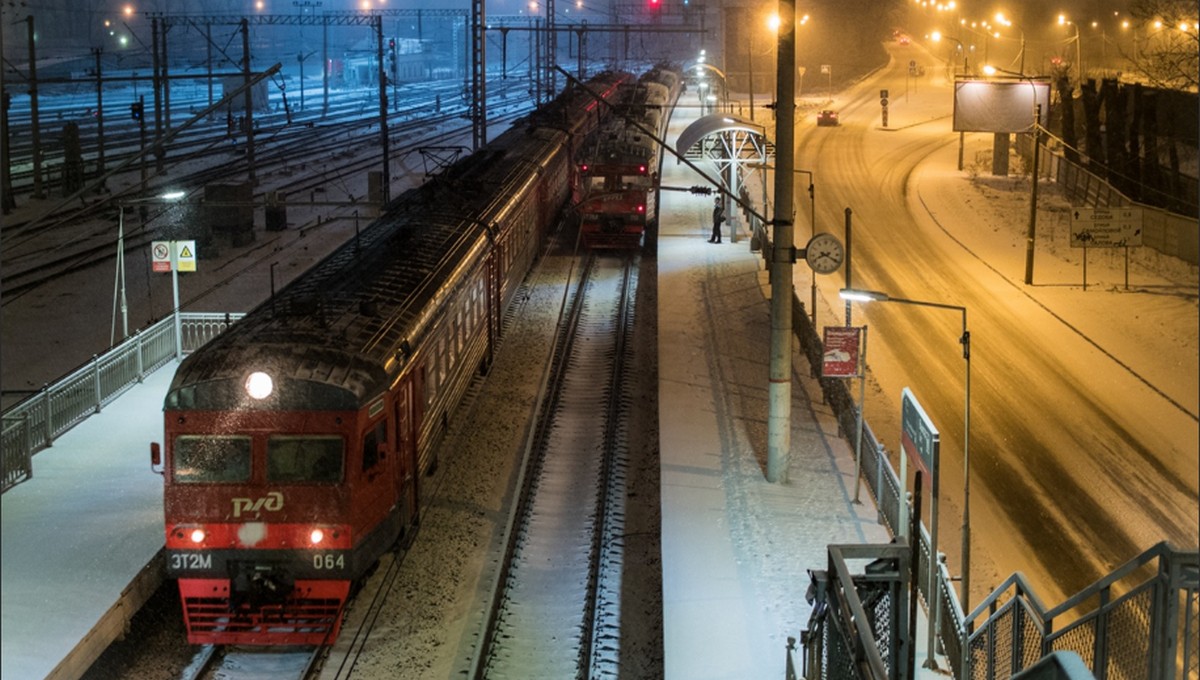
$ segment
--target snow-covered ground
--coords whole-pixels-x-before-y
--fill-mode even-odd
[[[763,480],[761,403],[766,384],[764,351],[751,323],[766,314],[762,276],[746,244],[707,245],[707,202],[694,201],[671,213],[678,233],[664,236],[663,277],[672,278],[695,297],[666,299],[663,308],[680,314],[674,325],[660,322],[659,344],[681,372],[672,389],[707,389],[706,403],[692,413],[668,412],[685,447],[663,461],[683,484],[673,489],[699,504],[692,513],[694,533],[664,534],[665,655],[666,677],[730,677],[782,675],[784,637],[797,636],[807,616],[805,569],[824,567],[824,546],[831,542],[887,540],[868,506],[853,506],[852,454],[799,364],[794,395],[795,426],[792,482],[778,487]],[[1066,203],[1051,185],[1042,185],[1035,287],[1021,284],[1028,209],[1028,179],[990,177],[969,167],[991,147],[987,136],[967,135],[968,171],[956,171],[957,139],[946,120],[921,114],[927,122],[887,133],[887,145],[899,147],[919,134],[942,135],[943,140],[904,180],[906,206],[946,261],[970,260],[974,278],[957,289],[934,288],[952,303],[974,285],[1019,310],[1040,309],[1037,327],[1020,327],[1090,394],[1137,390],[1130,412],[1158,414],[1150,424],[1168,455],[1145,465],[1170,467],[1183,488],[1171,490],[1180,506],[1169,527],[1146,522],[1129,507],[1118,514],[1133,517],[1142,541],[1168,535],[1197,537],[1198,287],[1197,269],[1140,247],[1130,252],[1130,289],[1125,290],[1123,251],[1088,250],[1088,290],[1082,288],[1082,252],[1067,244]],[[97,266],[86,284],[65,281],[4,308],[5,359],[31,364],[73,339],[108,337],[112,300],[112,271]],[[474,593],[473,581],[452,583],[449,593],[421,580],[406,592],[440,614],[436,619],[401,618],[393,630],[419,639],[405,648],[413,655],[378,661],[378,677],[442,677],[459,663],[457,648],[475,613],[462,593]],[[999,500],[981,484],[972,490],[974,592],[983,591],[1016,569],[1032,572],[1048,605],[1065,596],[1005,519],[987,510]],[[865,316],[872,327],[867,419],[892,451],[899,449],[899,391],[915,370],[901,361],[891,313],[854,309],[856,321]],[[239,311],[266,297],[271,257],[231,278],[233,254],[187,281],[185,300],[213,311]],[[982,307],[971,306],[977,400],[1009,367],[1000,329]],[[955,315],[949,315],[928,333],[948,360],[946,410],[935,415],[951,429],[962,395]],[[426,549],[452,562],[413,562],[423,577],[440,572],[477,574],[482,567],[457,543]],[[1079,473],[1115,482],[1142,476],[1142,470],[1086,467],[1101,458],[1095,441],[1078,443]],[[818,313],[824,323],[842,323],[845,306],[837,296],[841,277],[819,279]],[[130,280],[130,289],[147,290],[148,306],[130,318],[150,314],[168,293],[146,278]],[[474,526],[488,519],[490,508],[446,503]],[[257,244],[263,255],[285,244],[305,249],[296,231]],[[934,294],[919,287],[918,276],[887,292],[901,297]],[[951,520],[942,529],[952,565],[957,559],[957,525]],[[933,84],[921,83],[930,110],[948,104]],[[856,286],[878,285],[883,274],[856,268]],[[1068,513],[1044,520],[1064,533],[1074,531],[1074,519]],[[803,263],[796,268],[796,287],[805,301],[810,277]],[[943,512],[958,517],[955,484],[951,481]],[[354,225],[345,218],[328,231],[347,237]],[[300,270],[298,265],[275,270],[285,281]],[[1068,416],[1058,426],[1068,435],[1078,426]],[[807,209],[802,184],[796,193],[799,213]],[[905,117],[895,94],[894,126]],[[329,245],[311,240],[313,258]],[[483,481],[464,477],[462,493]],[[713,579],[698,575],[703,567],[721,575]],[[843,116],[844,129],[864,124]],[[946,473],[951,480],[961,479],[961,468]],[[986,466],[988,451],[972,452]],[[65,578],[78,565],[62,564]],[[912,93],[914,111],[925,100]],[[1099,444],[1122,450],[1120,441]],[[100,310],[100,320],[83,312]]]

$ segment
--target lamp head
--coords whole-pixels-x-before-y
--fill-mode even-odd
[[[885,293],[878,291],[851,289],[840,289],[839,296],[843,299],[849,301],[867,302],[872,301],[885,301],[889,300],[889,296]]]

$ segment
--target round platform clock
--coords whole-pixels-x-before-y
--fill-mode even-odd
[[[812,237],[805,248],[805,259],[814,272],[821,274],[829,274],[838,270],[845,259],[845,253],[842,243],[831,233],[818,233]]]

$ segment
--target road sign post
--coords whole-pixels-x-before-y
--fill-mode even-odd
[[[1128,289],[1128,248],[1132,246],[1141,246],[1143,236],[1143,208],[1072,208],[1070,246],[1083,248],[1083,289],[1087,289],[1087,247],[1125,247],[1125,288]]]
[[[152,253],[152,272],[163,272],[170,271],[172,275],[173,299],[173,313],[175,334],[176,360],[182,360],[182,337],[178,274],[180,270],[192,272],[196,271],[196,248],[194,240],[178,241],[155,241],[151,243]]]
[[[863,430],[863,413],[865,405],[865,382],[866,326],[859,327],[845,326],[828,326],[824,328],[823,345],[822,377],[860,378],[860,395],[856,411],[855,464],[854,487],[854,503],[859,504],[861,464],[861,453]]]
[[[929,627],[929,643],[927,667],[936,667],[934,643],[936,636],[940,594],[937,589],[938,555],[938,532],[940,457],[940,434],[910,389],[906,386],[902,391],[902,434],[901,477],[902,497],[907,486],[907,459],[911,456],[930,481],[931,502],[930,549],[928,563]],[[907,532],[907,500],[902,498],[899,525]],[[909,539],[915,541],[919,538],[914,536]]]

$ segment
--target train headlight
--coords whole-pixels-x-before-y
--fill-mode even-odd
[[[206,537],[206,535],[203,529],[196,528],[192,530],[190,534],[190,538],[192,542],[198,544],[203,543]]]
[[[320,544],[324,540],[325,536],[324,531],[318,528],[312,530],[309,537],[311,544],[315,546]]]
[[[250,374],[246,379],[244,385],[246,391],[249,396],[256,400],[260,400],[265,399],[271,395],[273,391],[273,382],[270,376],[261,371],[257,371]]]

